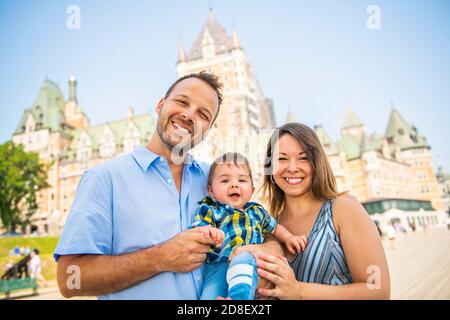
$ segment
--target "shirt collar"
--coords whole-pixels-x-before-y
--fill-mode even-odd
[[[142,169],[142,170],[146,172],[156,159],[160,159],[161,161],[165,161],[165,159],[159,155],[151,151],[147,148],[139,144],[136,147],[132,154],[133,157]],[[202,170],[199,164],[193,157],[189,152],[184,161],[184,165],[190,167],[197,168],[195,169]]]
[[[244,210],[246,211],[255,207],[256,206],[261,206],[258,203],[254,202],[248,202],[248,203],[244,205]]]
[[[205,204],[211,207],[218,208],[220,208],[230,210],[235,210],[233,209],[235,208],[230,205],[225,204],[216,199],[209,196],[205,196],[200,202],[197,203],[201,204]]]
[[[209,196],[205,196],[199,203],[200,204],[205,204],[216,207],[223,207],[227,209],[231,209],[230,208],[235,210],[242,211],[242,210],[237,209],[230,205],[225,204]],[[245,212],[250,209],[251,209],[255,206],[259,206],[259,204],[255,202],[248,202],[248,203],[244,205],[243,211]]]
[[[201,170],[201,168],[199,164],[189,152],[186,156],[185,161],[184,160],[185,165],[190,166],[188,167],[193,167],[199,170]]]
[[[133,157],[142,169],[146,172],[151,164],[160,156],[156,154],[151,151],[145,147],[139,144],[135,149],[132,154]]]

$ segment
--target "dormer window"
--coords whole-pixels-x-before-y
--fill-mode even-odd
[[[109,127],[106,127],[104,131],[100,146],[100,155],[104,158],[108,158],[113,157],[116,151],[116,145],[113,133]]]

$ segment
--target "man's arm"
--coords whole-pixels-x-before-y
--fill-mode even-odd
[[[64,297],[103,295],[122,290],[132,286],[163,272],[189,272],[200,267],[213,241],[206,238],[199,228],[195,228],[180,233],[162,244],[134,252],[116,256],[108,255],[64,255],[59,258],[57,268],[57,278],[59,289]],[[81,271],[79,275],[72,273],[74,269],[70,266],[76,266]],[[74,284],[74,280],[80,283],[79,288]]]

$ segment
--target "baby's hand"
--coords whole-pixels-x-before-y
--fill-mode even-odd
[[[293,254],[304,251],[306,247],[307,243],[307,239],[306,236],[302,235],[300,236],[294,235],[287,240],[285,244],[289,252]]]
[[[210,231],[211,238],[214,240],[216,248],[220,248],[224,240],[224,232],[221,230],[217,228],[212,228],[211,226]]]
[[[224,240],[224,232],[221,230],[220,229],[209,226],[205,227],[201,227],[200,231],[204,234],[206,238],[210,238],[213,240],[214,244],[216,247],[220,247],[222,244]]]

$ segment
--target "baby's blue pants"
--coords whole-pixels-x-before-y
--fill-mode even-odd
[[[252,254],[244,252],[235,257],[230,263],[229,266],[227,261],[219,262],[210,264],[206,264],[203,290],[200,300],[214,300],[218,297],[229,297],[233,300],[253,300],[258,280],[256,269],[256,261]]]

